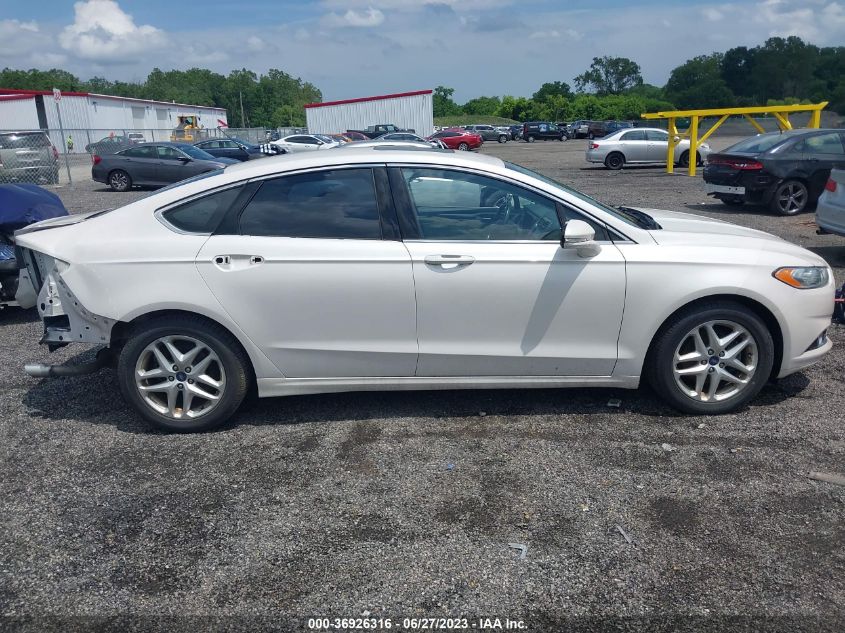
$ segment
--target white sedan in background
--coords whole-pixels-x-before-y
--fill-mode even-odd
[[[281,149],[286,153],[293,153],[329,149],[340,146],[340,142],[326,135],[316,134],[293,134],[271,142],[271,144]]]
[[[122,208],[44,221],[16,233],[24,264],[18,295],[36,305],[45,327],[42,341],[53,349],[72,342],[107,346],[90,367],[29,365],[32,376],[79,373],[113,362],[123,397],[150,423],[172,431],[211,429],[231,418],[252,386],[260,397],[361,390],[611,386],[635,389],[644,378],[674,408],[692,414],[718,414],[736,410],[752,400],[770,378],[786,376],[818,361],[832,346],[826,335],[834,305],[833,272],[818,255],[766,233],[686,213],[608,206],[537,173],[493,157],[448,151],[364,148],[242,163],[167,188]]]
[[[628,164],[666,164],[669,136],[667,131],[657,128],[623,128],[604,137],[587,141],[586,160],[591,163],[602,163],[609,169],[617,170]],[[674,164],[684,167],[689,166],[690,148],[690,140],[681,138],[674,149]],[[699,145],[695,164],[702,164],[711,151],[709,144],[704,143]]]

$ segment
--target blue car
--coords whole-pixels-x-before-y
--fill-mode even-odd
[[[11,305],[17,305],[15,298],[18,286],[19,271],[16,259],[13,235],[16,230],[40,221],[68,215],[68,212],[57,195],[34,184],[10,184],[0,186],[0,308]]]

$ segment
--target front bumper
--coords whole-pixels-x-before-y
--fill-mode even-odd
[[[834,306],[835,282],[831,271],[828,285],[823,288],[808,290],[795,290],[796,296],[788,302],[780,302],[783,312],[783,356],[777,378],[781,378],[792,374],[817,362],[832,349],[832,343],[826,335],[831,325]]]

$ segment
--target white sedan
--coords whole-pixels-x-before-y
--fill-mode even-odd
[[[627,164],[653,164],[666,163],[669,136],[667,131],[657,128],[623,128],[604,137],[588,141],[585,157],[588,163],[603,163],[608,169],[619,170]],[[690,139],[680,138],[674,150],[674,163],[682,167],[688,167],[690,156]],[[702,164],[711,151],[708,144],[702,142],[696,152],[696,164]]]
[[[770,378],[786,376],[821,359],[832,346],[826,335],[834,305],[833,272],[818,255],[766,233],[684,213],[607,206],[542,175],[492,157],[461,152],[368,148],[338,152],[319,152],[238,164],[176,185],[116,210],[44,221],[16,234],[27,269],[21,273],[21,300],[28,286],[46,328],[42,341],[53,348],[72,342],[107,346],[99,359],[115,364],[123,397],[154,425],[177,432],[211,429],[233,416],[252,385],[261,397],[360,390],[610,386],[635,389],[644,377],[673,408],[692,414],[717,414],[735,410],[753,398]],[[32,365],[27,373],[42,376],[82,371],[78,367]]]
[[[271,142],[270,144],[280,149],[284,153],[292,153],[328,149],[337,147],[342,144],[329,136],[318,134],[293,134]]]

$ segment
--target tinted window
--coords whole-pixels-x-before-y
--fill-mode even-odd
[[[627,132],[621,135],[620,140],[625,141],[641,141],[646,140],[646,132],[639,130],[635,131]]]
[[[790,137],[782,135],[781,133],[766,133],[742,141],[724,150],[723,153],[757,153],[766,151],[781,143],[788,141]]]
[[[807,138],[798,145],[797,149],[807,154],[845,154],[843,147],[841,136],[835,132],[816,135]]]
[[[668,142],[668,133],[666,132],[655,130],[646,130],[647,140],[653,141],[657,141]]]
[[[554,201],[506,182],[483,176],[456,171],[426,168],[403,168],[402,172],[417,216],[421,239],[436,240],[541,240],[560,241],[561,229]]]
[[[171,147],[167,146],[157,146],[156,148],[159,159],[173,160],[177,160],[183,155],[175,149]]]
[[[152,146],[143,146],[125,150],[119,154],[121,155],[134,158],[156,158],[156,148]]]
[[[241,190],[241,186],[214,193],[191,201],[163,212],[162,216],[171,224],[180,230],[193,233],[211,233],[217,228],[226,212],[234,202]]]
[[[39,133],[33,134],[8,134],[0,135],[0,149],[18,149],[50,147],[51,143],[46,134]]]
[[[239,147],[238,146],[235,142],[228,140],[224,140],[226,141],[218,141],[218,146],[221,148],[227,148],[231,149]]]
[[[264,182],[241,215],[240,224],[241,233],[246,235],[315,238],[381,239],[381,232],[372,169],[347,169],[323,171],[289,176]]]

